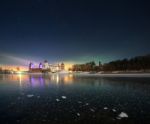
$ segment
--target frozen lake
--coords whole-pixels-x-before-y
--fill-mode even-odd
[[[14,123],[29,124],[80,124],[78,123],[87,124],[117,124],[134,124],[149,123],[150,117],[150,77],[103,77],[81,76],[69,74],[61,75],[56,74],[48,75],[37,75],[33,74],[28,75],[18,74],[12,75],[0,74],[0,120],[1,124],[10,124]]]

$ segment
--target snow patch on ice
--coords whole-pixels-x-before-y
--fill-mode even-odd
[[[30,98],[34,96],[33,94],[28,94],[27,97]]]
[[[95,110],[91,108],[90,111],[95,112]]]
[[[61,100],[57,99],[55,100],[58,102]]]
[[[62,96],[62,99],[66,99],[67,97],[66,96]]]
[[[107,110],[109,108],[105,107],[104,106],[104,110]]]
[[[113,112],[116,112],[116,109],[112,109]]]
[[[77,116],[80,116],[80,113],[77,113]]]
[[[121,112],[118,116],[120,118],[128,118],[128,116],[125,112]]]
[[[88,103],[84,104],[87,106],[90,104]]]
[[[79,101],[77,102],[80,104],[83,102]]]

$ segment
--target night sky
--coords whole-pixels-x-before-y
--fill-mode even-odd
[[[120,0],[116,1],[114,0],[83,0],[0,0],[0,63],[9,62],[9,58],[17,57],[16,62],[20,57],[20,59],[30,61],[41,61],[46,59],[50,62],[56,62],[60,61],[71,62],[86,62],[92,60],[105,62],[117,59],[121,59],[127,57],[131,57],[148,54],[150,53],[150,3],[140,0],[132,1],[134,0]]]

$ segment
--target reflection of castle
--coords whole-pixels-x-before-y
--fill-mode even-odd
[[[39,63],[39,65],[33,64],[35,63],[30,63],[29,66],[29,71],[32,72],[46,72],[44,71],[49,72],[56,72],[63,71],[65,68],[65,64],[64,63],[58,64],[49,64],[47,60],[45,60],[44,63]]]

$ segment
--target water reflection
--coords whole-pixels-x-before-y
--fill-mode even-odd
[[[69,86],[83,88],[92,87],[90,88],[95,88],[103,90],[105,89],[110,90],[115,90],[119,89],[120,91],[122,90],[126,90],[126,92],[133,91],[137,91],[141,93],[145,93],[149,92],[150,86],[149,81],[150,83],[150,78],[115,78],[111,77],[107,78],[101,77],[85,77],[77,76],[70,74],[64,74],[66,75],[58,74],[18,74],[14,74],[10,75],[4,74],[5,75],[0,75],[0,85],[4,84],[7,87],[11,87],[12,85],[15,89],[16,86],[22,88],[20,89],[32,88],[36,88],[53,87],[53,86],[64,88],[63,86]]]
[[[21,88],[22,86],[22,76],[23,75],[19,74],[19,82]]]
[[[73,81],[73,75],[71,74],[64,75],[56,74],[36,74],[38,75],[34,74],[29,74],[31,75],[23,74],[13,74],[9,75],[5,74],[4,75],[0,75],[0,81],[3,82],[7,81],[9,83],[14,83],[19,84],[20,87],[24,86],[23,87],[30,85],[32,87],[40,87],[49,86],[50,84],[57,85],[63,84],[67,85],[72,83]]]
[[[0,77],[0,83],[6,82],[10,84],[17,84],[21,87],[29,86],[34,87],[42,87],[52,85],[59,85],[64,84],[62,85],[79,84],[84,85],[99,86],[103,87],[104,86],[118,87],[128,88],[129,87],[134,89],[137,88],[137,89],[145,87],[146,89],[150,87],[149,82],[150,82],[150,78],[120,78],[106,77],[108,78],[100,77],[84,77],[76,76],[72,74],[64,74],[66,75],[58,74],[21,74],[1,74]]]
[[[31,87],[37,87],[41,86],[41,87],[45,85],[45,82],[42,76],[38,76],[38,77],[31,75],[29,75],[29,82]]]
[[[73,76],[69,75],[52,74],[50,75],[29,75],[29,81],[31,86],[34,87],[40,87],[38,86],[42,87],[52,85],[57,85],[64,84],[68,85],[66,84],[71,84],[71,83],[73,80]]]

